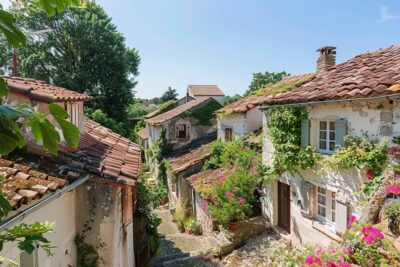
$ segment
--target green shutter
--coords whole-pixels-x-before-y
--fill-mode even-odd
[[[303,120],[301,123],[301,147],[306,147],[310,145],[310,121],[308,120]]]
[[[344,146],[344,138],[347,134],[347,119],[343,119],[343,118],[341,119],[337,119],[335,122],[335,145],[336,147],[340,146]]]

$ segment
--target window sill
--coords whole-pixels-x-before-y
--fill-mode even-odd
[[[328,226],[328,225],[316,220],[315,219],[312,223],[312,227],[320,232],[325,235],[337,242],[339,242],[342,240],[335,232],[333,228]]]

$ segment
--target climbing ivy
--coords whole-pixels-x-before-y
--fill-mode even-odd
[[[208,126],[206,125],[211,125],[211,119],[215,118],[215,112],[223,106],[220,103],[214,99],[212,99],[204,105],[194,109],[185,112],[180,115],[181,118],[193,117],[198,120],[198,125],[203,125]]]
[[[314,151],[311,147],[302,148],[300,145],[301,141],[301,121],[308,118],[308,113],[306,107],[286,107],[282,108],[276,108],[268,110],[268,124],[267,122],[268,129],[267,133],[271,138],[274,148],[274,154],[272,167],[271,175],[285,171],[296,173],[300,170],[304,170],[309,168],[313,168],[318,160],[320,159],[320,155]]]

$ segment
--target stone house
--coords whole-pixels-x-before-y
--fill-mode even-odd
[[[165,131],[167,143],[171,145],[173,150],[178,149],[178,148],[190,143],[195,140],[215,131],[214,124],[216,123],[213,112],[221,106],[217,101],[210,97],[205,97],[203,98],[199,98],[186,103],[166,112],[145,120],[149,133],[149,145],[150,145],[159,139],[163,131]],[[211,107],[211,109],[205,111],[201,116],[209,116],[210,120],[206,123],[201,123],[199,118],[194,117],[191,112],[203,108],[207,109],[207,107]]]
[[[181,99],[181,103],[188,102],[195,99],[206,97],[211,97],[218,101],[220,104],[224,104],[225,95],[220,88],[216,85],[188,85],[186,98],[185,100]]]
[[[218,110],[217,112],[218,139],[224,141],[231,141],[235,139],[235,137],[245,136],[262,128],[262,122],[263,112],[259,109],[263,105],[270,95],[280,93],[284,90],[290,90],[314,78],[315,74],[309,73],[311,74],[306,74],[287,77],[281,81],[273,85],[260,90],[254,94],[245,97]]]
[[[196,173],[200,172],[203,166],[204,162],[210,154],[212,145],[216,138],[216,133],[214,132],[185,146],[171,154],[168,159],[169,163],[169,167],[167,171],[167,180],[169,196],[169,200],[174,206],[178,202],[185,203],[194,209],[195,202],[194,193],[191,186],[186,179],[188,177]]]
[[[0,160],[1,172],[8,179],[2,188],[8,200],[15,210],[2,223],[0,227],[11,227],[19,223],[31,223],[35,221],[55,221],[55,232],[47,235],[52,244],[56,246],[53,257],[49,257],[40,250],[31,255],[22,254],[13,244],[2,249],[1,256],[13,259],[25,266],[76,266],[77,258],[84,256],[74,242],[75,237],[84,231],[86,236],[85,242],[96,249],[101,260],[99,266],[136,266],[134,244],[134,216],[136,197],[136,181],[140,167],[140,146],[89,119],[83,115],[84,101],[89,101],[91,97],[36,80],[5,77],[10,94],[5,102],[12,105],[26,104],[48,115],[48,103],[57,103],[68,111],[72,123],[79,127],[81,138],[78,148],[74,150],[64,143],[60,143],[60,149],[57,157],[45,151],[32,138],[27,140],[26,153],[21,156]],[[84,229],[86,222],[90,224],[91,230]],[[53,121],[57,131],[61,132],[57,123]]]
[[[311,146],[325,157],[330,157],[338,147],[344,144],[343,140],[346,135],[357,137],[368,136],[371,140],[384,141],[391,145],[392,138],[400,134],[400,64],[400,47],[392,46],[378,51],[364,53],[340,64],[335,64],[335,47],[324,47],[318,50],[321,54],[318,60],[316,78],[286,93],[270,96],[265,102],[264,131],[268,130],[268,109],[278,107],[305,106],[308,112],[308,119],[303,121],[301,127],[301,146]],[[264,214],[269,217],[273,224],[286,231],[295,244],[302,245],[309,243],[327,244],[339,238],[340,234],[346,229],[349,214],[360,214],[362,210],[360,203],[366,198],[365,194],[356,194],[367,180],[364,170],[354,168],[345,170],[324,168],[316,165],[315,170],[309,169],[296,174],[285,172],[280,175],[270,184],[264,186],[265,202],[263,208]],[[273,159],[273,146],[270,138],[266,135],[263,146],[263,163],[269,166]]]

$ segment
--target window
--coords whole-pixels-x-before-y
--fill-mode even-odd
[[[225,128],[225,141],[231,142],[232,140],[233,142],[233,132],[232,128]]]
[[[321,187],[317,187],[317,218],[321,219],[325,221],[333,223],[335,222],[336,210],[336,203],[335,199],[336,193],[325,189]]]
[[[318,148],[319,150],[324,153],[332,153],[335,149],[335,122],[333,121],[320,121],[319,124],[319,129]]]
[[[187,137],[187,125],[185,124],[179,124],[178,127],[178,133],[177,135],[178,139],[186,139]]]

